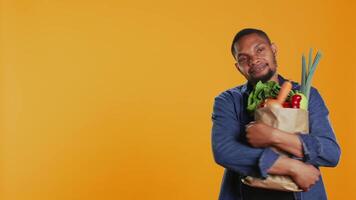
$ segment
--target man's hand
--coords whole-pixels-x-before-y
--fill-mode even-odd
[[[253,121],[246,125],[246,137],[249,144],[254,147],[268,147],[273,145],[274,143],[274,132],[276,129],[263,123]]]
[[[320,172],[317,168],[312,165],[298,161],[298,162],[291,166],[291,174],[290,172],[291,177],[294,181],[303,191],[307,191],[318,181],[320,176]]]
[[[303,191],[307,191],[319,180],[320,172],[317,168],[312,165],[301,162],[301,161],[289,158],[286,156],[281,155],[271,167],[266,171],[270,174],[281,175],[285,175],[290,176],[293,180]]]
[[[289,133],[272,127],[265,124],[261,122],[256,122],[254,121],[246,125],[246,137],[249,144],[254,147],[274,147],[278,149],[289,153],[297,157],[302,158],[304,155],[301,142],[296,134]]]

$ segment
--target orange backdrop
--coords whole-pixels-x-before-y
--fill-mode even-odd
[[[341,161],[337,168],[322,168],[329,199],[355,199],[356,160],[354,154],[356,145],[355,110],[355,27],[353,14],[356,7],[354,1],[315,1],[303,0],[294,2],[281,0],[263,1],[252,0],[248,1],[162,0],[145,1],[111,0],[92,1],[74,0],[1,0],[1,58],[1,113],[1,158],[0,198],[6,200],[146,199],[150,200],[217,199],[224,169],[214,162],[211,149],[211,114],[214,97],[224,90],[246,82],[236,70],[230,52],[230,42],[237,31],[245,27],[256,27],[266,31],[279,48],[278,59],[280,73],[286,77],[299,81],[301,70],[301,53],[307,53],[310,47],[320,49],[324,55],[314,77],[313,85],[317,87],[326,101],[337,137],[342,149]]]

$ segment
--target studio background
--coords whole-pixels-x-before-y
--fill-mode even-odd
[[[313,86],[317,87],[326,102],[330,112],[330,118],[342,151],[340,163],[336,168],[321,168],[329,199],[356,199],[355,187],[356,171],[356,130],[355,37],[356,33],[354,19],[355,4],[352,0],[298,1],[249,1],[155,0],[151,1],[105,0],[98,1],[66,0],[1,0],[0,84],[1,100],[0,161],[0,198],[6,200],[66,200],[99,199],[194,200],[198,199],[213,200],[218,198],[223,169],[214,162],[211,147],[211,115],[214,98],[221,92],[246,82],[234,67],[234,61],[230,53],[230,44],[235,33],[246,26],[264,29],[278,48],[277,59],[280,73],[286,78],[300,81],[302,53],[307,53],[310,46],[324,53],[313,80]]]

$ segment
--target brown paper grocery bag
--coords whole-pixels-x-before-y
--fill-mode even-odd
[[[309,133],[308,120],[308,111],[301,109],[286,108],[264,107],[265,108],[260,108],[255,111],[255,121],[262,122],[273,127],[293,134],[297,132],[305,133]],[[289,176],[272,175],[268,175],[266,179],[262,179],[254,177],[248,176],[243,179],[242,178],[242,182],[250,186],[268,189],[278,190],[285,191],[302,191],[293,181]],[[281,154],[285,154],[283,152],[273,149],[277,152]]]

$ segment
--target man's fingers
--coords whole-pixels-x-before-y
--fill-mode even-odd
[[[245,130],[246,130],[256,123],[256,121],[251,121],[249,124],[245,125]]]

